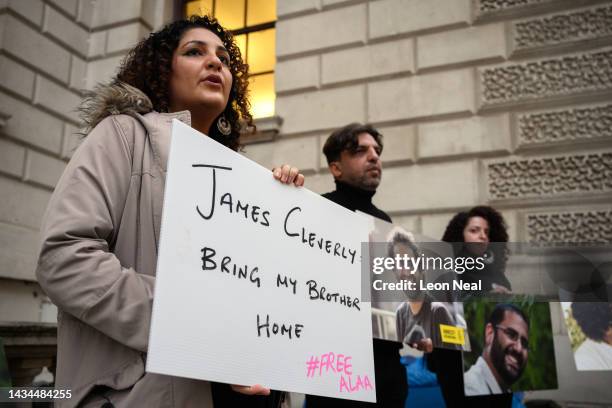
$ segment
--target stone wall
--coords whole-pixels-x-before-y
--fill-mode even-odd
[[[246,155],[270,168],[283,161],[294,163],[307,173],[307,186],[318,193],[334,188],[320,149],[330,131],[351,121],[371,122],[383,131],[386,145],[382,157],[386,170],[375,201],[401,223],[415,231],[438,239],[453,213],[480,203],[493,204],[507,216],[512,240],[558,240],[558,227],[534,224],[534,210],[540,218],[562,214],[589,230],[572,235],[599,242],[610,241],[609,233],[593,226],[594,219],[605,224],[612,223],[612,140],[611,125],[612,67],[612,1],[574,0],[454,0],[300,1],[279,0],[277,30],[277,92],[276,113],[284,120],[276,141],[246,146]]]
[[[0,321],[28,321],[55,320],[48,301],[36,283],[34,274],[38,248],[38,232],[44,211],[53,189],[78,142],[78,116],[75,110],[85,89],[91,89],[96,83],[110,78],[124,54],[142,37],[171,16],[172,3],[164,0],[133,0],[127,1],[97,0],[0,0],[0,191],[2,195],[0,202]]]

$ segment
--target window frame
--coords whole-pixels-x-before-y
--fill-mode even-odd
[[[247,26],[247,16],[249,0],[244,0],[244,10],[243,19],[244,27],[230,31],[234,37],[241,35],[246,35],[244,53],[243,57],[244,61],[248,61],[249,38],[249,34],[270,29],[275,29],[277,20],[257,24],[251,26]],[[194,0],[179,0],[175,2],[175,15],[179,19],[187,17],[186,12],[186,4]],[[249,73],[248,78],[253,78],[260,76],[272,74],[275,75],[276,71],[276,61],[274,61],[274,69],[255,73]],[[259,122],[276,117],[276,109],[274,106],[274,111],[272,115],[254,119],[254,121]],[[211,12],[214,17],[217,2],[222,0],[212,0],[212,7]],[[276,98],[276,90],[274,87],[273,91],[275,100]],[[276,58],[276,54],[272,57]]]

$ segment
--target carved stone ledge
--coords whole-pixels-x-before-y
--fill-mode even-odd
[[[525,159],[521,159],[492,162],[486,165],[488,195],[490,200],[514,200],[518,199],[551,197],[573,195],[579,196],[586,193],[594,194],[612,192],[612,152]]]
[[[597,8],[527,20],[514,23],[512,27],[515,49],[518,51],[541,47],[555,46],[560,44],[584,41],[601,40],[612,35],[612,6]]]
[[[525,63],[484,68],[479,70],[480,81],[482,92],[481,98],[483,107],[519,103],[551,98],[556,98],[584,94],[612,92],[612,49],[600,52],[576,55]]]
[[[551,213],[530,213],[526,214],[526,222],[527,240],[531,243],[587,243],[608,244],[612,243],[612,209],[608,210],[592,211],[557,212]]]
[[[565,8],[572,7],[572,8],[605,2],[607,0],[475,0],[475,16],[477,20],[490,19],[507,19],[534,16],[534,14],[555,11]]]
[[[502,11],[512,9],[523,8],[544,3],[550,3],[555,0],[477,0],[477,9],[478,13],[489,13]]]
[[[612,104],[543,112],[518,114],[516,120],[518,132],[519,146],[529,146],[542,144],[570,142],[605,139],[612,139]]]
[[[57,323],[43,323],[21,322],[12,322],[0,321],[0,337],[2,337],[5,346],[22,345],[57,345]]]
[[[254,122],[257,129],[256,133],[251,135],[246,136],[241,139],[241,142],[246,145],[254,143],[270,141],[274,140],[278,134],[283,121],[281,117],[277,116],[255,119]]]

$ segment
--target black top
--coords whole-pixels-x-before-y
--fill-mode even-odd
[[[352,211],[360,211],[391,223],[391,219],[388,214],[376,207],[371,201],[376,191],[369,191],[363,190],[345,183],[341,181],[335,180],[336,186],[336,190],[322,195],[324,197]]]
[[[367,191],[350,185],[341,181],[335,180],[337,190],[323,194],[322,196],[352,211],[358,210],[388,222],[392,222],[390,216],[375,206],[371,201],[376,191]],[[395,358],[397,355],[397,350],[402,347],[401,342],[379,339],[375,339],[375,351],[389,353]]]
[[[399,342],[374,338],[373,342],[375,369],[377,404],[365,403],[357,401],[306,395],[306,408],[362,408],[366,407],[387,408],[404,408],[408,389],[408,385],[405,367],[400,362],[399,350],[403,345]],[[372,204],[372,198],[376,191],[366,191],[336,180],[336,190],[322,195],[324,197],[352,211],[358,210],[386,221],[391,222],[391,218],[384,212]]]

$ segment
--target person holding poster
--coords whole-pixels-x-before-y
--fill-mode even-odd
[[[468,271],[460,275],[462,279],[473,281],[482,280],[483,292],[502,293],[510,293],[511,285],[505,276],[506,252],[506,244],[508,240],[508,235],[505,221],[500,213],[492,207],[486,206],[477,206],[468,210],[457,213],[449,222],[441,240],[452,244],[455,256],[476,256],[488,254],[486,268],[483,272]],[[508,407],[512,406],[512,394],[506,394],[466,398],[463,381],[462,356],[460,351],[441,349],[435,349],[428,357],[428,367],[436,373],[441,389],[447,407],[481,406],[486,407],[491,406]]]
[[[380,158],[383,148],[382,135],[369,124],[352,123],[333,132],[324,143],[323,151],[336,185],[336,190],[322,195],[326,198],[352,211],[360,211],[391,223],[391,219],[386,213],[375,206],[372,201],[382,177],[382,166]],[[399,351],[403,345],[399,342],[377,339],[373,339],[376,383],[376,393],[377,403],[368,405],[388,408],[404,406],[408,390],[408,385],[405,369],[400,362]],[[356,407],[364,404],[352,401],[306,395],[306,408],[337,407]]]
[[[58,357],[56,384],[58,388],[71,390],[72,399],[56,401],[57,406],[172,407],[212,406],[211,390],[209,382],[145,373],[160,229],[172,120],[177,119],[233,150],[238,150],[242,125],[252,126],[247,97],[247,67],[231,34],[213,17],[194,17],[187,20],[176,21],[149,35],[132,49],[123,62],[118,73],[109,85],[98,86],[86,99],[82,107],[87,136],[72,158],[56,187],[48,206],[42,227],[42,244],[36,272],[40,285],[58,307]],[[285,165],[272,172],[277,179],[300,186],[305,180],[296,168]],[[223,406],[267,406],[271,400],[249,399],[222,399]],[[271,391],[261,386],[233,386],[235,392],[268,395]]]

